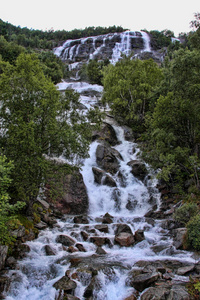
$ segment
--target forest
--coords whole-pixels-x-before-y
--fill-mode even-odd
[[[101,117],[98,111],[90,112],[88,116],[81,116],[76,112],[79,104],[78,94],[73,91],[67,91],[63,96],[55,89],[55,84],[68,76],[67,69],[63,62],[52,53],[51,49],[66,39],[77,39],[82,37],[124,31],[122,27],[113,26],[108,28],[90,27],[80,30],[76,29],[70,32],[53,30],[46,32],[13,26],[0,20],[0,101],[1,105],[0,118],[1,125],[0,142],[0,244],[12,246],[15,238],[9,234],[10,228],[15,228],[24,219],[20,216],[29,216],[34,213],[33,207],[38,194],[45,185],[51,172],[58,173],[56,167],[48,157],[58,156],[64,152],[67,159],[75,156],[86,157],[93,129],[88,122],[88,118],[95,118],[95,122],[99,124]],[[151,165],[155,170],[159,170],[158,177],[161,182],[165,182],[174,193],[174,202],[182,197],[184,204],[174,217],[178,220],[182,220],[188,229],[188,238],[186,247],[200,250],[200,115],[200,14],[197,13],[191,24],[194,30],[187,34],[181,33],[182,43],[172,43],[173,32],[167,30],[162,32],[155,31],[147,32],[151,35],[155,48],[159,49],[166,47],[167,53],[163,62],[160,66],[151,59],[147,60],[141,60],[125,57],[115,65],[111,65],[108,61],[100,62],[93,60],[83,66],[80,75],[89,82],[103,85],[104,89],[102,102],[110,106],[112,113],[119,123],[127,125],[133,129],[136,141],[140,143],[141,157]],[[76,166],[66,166],[66,173]],[[34,215],[32,223],[38,217]]]

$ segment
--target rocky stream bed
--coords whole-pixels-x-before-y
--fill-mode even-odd
[[[180,300],[191,299],[186,288],[189,276],[200,277],[200,262],[197,254],[183,250],[183,240],[186,228],[179,228],[173,217],[174,210],[181,202],[174,204],[172,192],[155,180],[151,170],[148,165],[138,159],[139,149],[129,128],[118,126],[112,117],[108,116],[103,125],[102,130],[93,134],[93,141],[90,147],[90,156],[84,162],[81,172],[76,172],[67,176],[64,180],[64,195],[54,203],[49,203],[48,199],[38,201],[43,208],[41,212],[41,221],[36,226],[40,232],[38,238],[32,240],[30,232],[28,237],[23,226],[16,232],[19,243],[17,257],[6,257],[6,247],[1,247],[1,262],[0,289],[1,299],[14,300],[55,300],[67,299],[74,300],[78,299],[113,300],[132,300],[136,299],[147,300],[153,299]],[[82,96],[84,106],[99,100],[93,93],[92,99],[88,96]]]

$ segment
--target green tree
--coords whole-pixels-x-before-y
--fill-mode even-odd
[[[200,53],[197,51],[192,51],[180,49],[174,53],[174,57],[171,61],[167,60],[165,64],[164,75],[164,79],[161,86],[160,93],[162,94],[157,101],[153,115],[145,120],[149,129],[145,137],[147,141],[146,146],[146,151],[147,157],[156,168],[161,168],[164,179],[169,179],[169,176],[174,175],[170,178],[176,178],[176,183],[192,178],[195,185],[199,188],[200,140],[200,105],[199,101],[200,97]]]
[[[83,115],[79,115],[77,109],[79,102],[79,95],[69,89],[63,97],[48,78],[45,78],[42,67],[38,59],[34,54],[28,55],[23,54],[18,57],[15,67],[8,66],[4,70],[0,77],[0,98],[1,104],[0,121],[2,125],[0,139],[0,147],[9,159],[14,162],[14,169],[12,175],[13,180],[12,189],[12,197],[29,201],[34,201],[42,184],[45,180],[48,164],[48,158],[61,155],[62,154],[69,159],[75,155],[78,157],[82,156],[86,156],[90,133],[90,127]]]
[[[162,78],[162,72],[153,60],[148,60],[142,61],[137,59],[131,60],[130,58],[124,57],[121,61],[116,63],[116,65],[110,65],[104,69],[103,74],[103,80],[104,90],[103,101],[109,104],[111,108],[113,113],[116,118],[121,117],[125,123],[131,126],[141,126],[144,120],[145,114],[148,111],[153,91],[158,84]]]
[[[59,83],[64,76],[64,65],[63,63],[53,52],[49,51],[44,51],[39,55],[39,59],[43,62],[45,66],[44,70],[44,74],[50,78],[55,84]]]
[[[8,189],[12,181],[10,177],[13,166],[12,162],[8,162],[5,156],[1,155],[0,156],[0,244],[4,244],[8,245],[12,242],[13,238],[10,236],[8,222],[14,219],[14,214],[20,209],[24,206],[24,203],[19,201],[15,204],[12,205],[8,203],[10,198],[8,193]]]

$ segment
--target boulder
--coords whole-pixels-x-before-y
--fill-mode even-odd
[[[0,245],[0,270],[4,268],[5,263],[8,251],[8,246],[2,245]]]
[[[96,250],[96,254],[103,255],[107,253],[102,247],[98,246]]]
[[[135,232],[134,237],[136,242],[140,242],[144,240],[145,239],[144,235],[144,231],[140,229],[139,229]]]
[[[49,245],[45,245],[44,248],[45,252],[47,256],[55,255],[56,253],[54,249]]]
[[[135,242],[135,240],[133,234],[125,232],[123,232],[119,233],[118,235],[116,235],[114,240],[116,244],[120,244],[118,245],[123,246],[127,247],[132,246]]]
[[[89,235],[89,234],[84,231],[81,231],[81,235],[84,241],[86,241],[88,239]]]
[[[100,225],[95,225],[95,229],[99,230],[101,232],[108,233],[108,226],[103,224],[98,224]]]
[[[96,246],[100,246],[107,245],[112,246],[112,244],[110,240],[111,239],[109,239],[106,237],[102,237],[92,236],[94,237],[90,237],[90,242],[94,243]]]
[[[113,223],[113,217],[108,213],[107,213],[103,216],[102,223],[105,224],[109,224]]]
[[[112,187],[116,187],[116,182],[115,181],[110,175],[106,174],[102,181],[102,184],[105,185]]]
[[[134,287],[137,290],[141,292],[148,287],[153,283],[159,279],[160,275],[160,273],[156,272],[150,272],[152,273],[148,273],[140,274],[136,276],[130,281],[130,285]]]
[[[130,227],[129,226],[129,225],[121,223],[120,225],[119,223],[116,227],[115,231],[115,235],[119,235],[120,233],[124,232],[132,234],[132,231]]]
[[[101,184],[102,184],[102,179],[105,174],[105,171],[102,170],[98,168],[94,167],[92,167],[92,170],[94,175],[94,179],[96,183]]]
[[[119,161],[117,160],[121,159],[122,161],[122,158],[119,152],[108,145],[104,143],[98,145],[96,151],[96,159],[98,166],[102,168],[103,170],[112,174],[113,176],[119,169]]]
[[[0,274],[0,299],[5,299],[4,294],[3,296],[4,292],[8,292],[11,282],[11,278],[10,278],[7,276],[1,276]]]
[[[70,293],[74,290],[77,286],[76,282],[75,282],[68,277],[66,276],[64,276],[60,279],[55,283],[54,283],[53,287],[57,290],[62,290],[67,292]]]
[[[173,230],[174,243],[173,243],[176,249],[183,249],[183,247],[184,239],[187,233],[187,229],[185,228],[178,228]]]
[[[86,252],[86,251],[83,245],[79,243],[78,243],[75,245],[77,249],[81,252]]]
[[[111,146],[115,146],[118,142],[118,141],[115,131],[111,125],[107,123],[105,123],[105,124],[101,130],[102,131],[100,131],[93,133],[93,140],[98,139],[104,140],[110,144]]]
[[[167,297],[169,294],[169,289],[166,288],[161,286],[162,287],[151,287],[146,290],[141,294],[141,298],[139,299],[144,300],[153,300],[151,299],[161,300],[168,299]]]
[[[58,237],[57,235],[56,241],[57,243],[61,243],[62,245],[66,246],[70,247],[68,246],[73,246],[75,244],[75,240],[74,240],[70,237],[66,235],[59,235]]]
[[[143,181],[146,175],[147,175],[147,171],[146,167],[144,163],[138,160],[133,160],[127,163],[127,166],[128,164],[131,168],[131,173],[137,178],[142,181]]]
[[[94,176],[95,182],[99,184],[106,185],[111,187],[115,187],[116,185],[116,183],[114,179],[104,171],[102,171],[102,170],[95,167],[92,168],[92,169]]]
[[[79,224],[88,224],[89,222],[87,216],[79,215],[81,216],[75,216],[74,219],[74,223]]]
[[[34,227],[40,230],[46,229],[48,226],[45,222],[41,221],[40,222],[34,225]]]
[[[61,195],[56,198],[56,200],[51,198],[51,190],[50,185],[46,187],[46,197],[53,207],[62,214],[80,214],[87,213],[88,209],[88,205],[89,205],[87,192],[86,187],[84,183],[82,175],[79,170],[76,170],[71,173],[64,176],[61,179],[60,187],[62,187],[62,192],[58,191],[58,195]]]
[[[170,300],[175,300],[173,299],[180,300],[190,300],[191,298],[191,297],[188,292],[186,288],[186,287],[179,285],[174,285],[170,290],[169,294],[167,299]]]

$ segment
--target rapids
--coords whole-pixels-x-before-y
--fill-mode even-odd
[[[120,162],[120,172],[124,175],[123,185],[116,175],[112,176],[116,183],[117,187],[110,187],[106,185],[99,185],[94,182],[94,175],[92,171],[92,167],[97,167],[96,158],[96,149],[98,144],[96,141],[91,144],[89,154],[89,158],[85,160],[81,171],[87,188],[89,199],[88,224],[74,224],[74,216],[66,215],[60,220],[57,221],[57,225],[52,229],[47,229],[40,232],[39,236],[35,241],[27,242],[31,250],[24,259],[18,262],[18,266],[16,270],[11,270],[9,274],[12,281],[11,287],[9,293],[6,297],[7,300],[51,300],[58,299],[58,293],[53,286],[68,270],[69,277],[76,272],[76,266],[70,263],[70,258],[81,258],[82,264],[78,266],[82,270],[82,275],[80,281],[73,277],[77,285],[74,295],[80,299],[84,299],[84,293],[91,280],[91,273],[83,270],[91,267],[97,271],[96,280],[97,284],[93,286],[93,296],[89,299],[104,300],[123,300],[134,292],[134,288],[126,285],[128,273],[133,269],[136,262],[143,260],[153,262],[157,260],[178,260],[182,262],[194,262],[191,252],[176,250],[170,237],[167,230],[162,227],[162,220],[155,220],[143,217],[156,203],[158,209],[160,204],[160,195],[156,187],[157,182],[149,177],[148,175],[144,183],[135,178],[130,171],[130,167],[126,164],[131,160],[136,159],[139,149],[137,144],[125,140],[123,128],[109,120],[105,120],[111,123],[116,133],[119,143],[114,148],[119,151],[123,159]],[[116,225],[121,223],[127,223],[134,234],[138,229],[144,230],[145,239],[130,247],[121,247],[114,243]],[[85,252],[68,253],[61,243],[56,242],[56,238],[61,234],[71,236],[77,243],[81,243],[85,250]],[[110,242],[101,247],[107,254],[96,254],[97,247],[90,239],[95,236],[107,238]],[[103,232],[98,229],[98,225],[102,225],[102,217],[108,212],[113,218],[112,223],[106,224],[108,228],[108,232]],[[47,255],[44,249],[45,245],[49,245],[53,250],[55,255]],[[81,232],[86,231],[89,236],[86,241]],[[154,252],[153,247],[160,247],[160,251]],[[117,188],[117,202],[113,193]],[[185,276],[180,276],[182,281],[186,280]],[[152,205],[149,200],[153,197],[154,201]],[[90,105],[95,102],[92,97]],[[82,87],[86,88],[86,86],[82,84]],[[79,84],[76,88],[80,88]],[[126,205],[130,203],[134,205]]]

